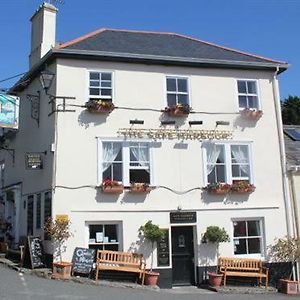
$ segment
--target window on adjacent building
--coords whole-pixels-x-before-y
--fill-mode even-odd
[[[112,73],[106,72],[89,72],[89,98],[92,99],[112,99]]]
[[[151,181],[150,170],[151,169],[150,162],[150,150],[149,143],[143,142],[125,142],[127,143],[118,142],[102,141],[102,180],[109,179],[121,182],[125,185],[128,185],[132,182],[141,183],[149,183],[149,185]]]
[[[174,106],[178,104],[189,105],[190,105],[189,95],[188,88],[188,80],[187,78],[175,77],[167,77],[166,79],[167,91],[167,101],[168,107]]]
[[[257,85],[257,81],[253,80],[237,80],[238,90],[239,108],[242,109],[248,108],[249,109],[258,109],[259,107],[258,90]]]
[[[243,180],[251,182],[251,172],[250,153],[248,144],[231,144],[205,143],[206,155],[206,160],[207,182],[210,183],[222,182],[223,183],[231,183],[236,180]]]
[[[107,250],[118,251],[119,249],[119,225],[117,224],[92,224],[90,225],[89,226],[89,248],[92,249]]]
[[[262,224],[262,220],[234,220],[233,222],[234,236],[233,240],[234,246],[234,254],[238,255],[245,254],[262,254],[263,243]]]

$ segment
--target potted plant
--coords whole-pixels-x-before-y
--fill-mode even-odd
[[[59,259],[59,261],[53,262],[53,277],[60,279],[66,279],[70,278],[71,274],[72,263],[68,262],[64,262],[62,259],[63,245],[72,235],[70,231],[70,220],[61,220],[59,219],[53,220],[50,218],[45,222],[44,229],[46,233],[51,239],[53,241],[56,248],[55,251],[56,255]]]
[[[241,194],[250,193],[254,192],[255,188],[255,186],[254,185],[249,183],[248,181],[244,180],[237,180],[239,181],[234,181],[231,187],[231,190],[232,192]]]
[[[172,106],[166,107],[164,111],[166,113],[171,116],[178,117],[183,117],[188,115],[191,111],[191,107],[187,104],[180,104],[179,102],[179,104]]]
[[[202,237],[202,242],[205,243],[212,243],[216,245],[216,249],[217,261],[219,257],[219,243],[224,242],[228,242],[230,241],[229,236],[225,230],[224,228],[221,228],[217,226],[208,226],[205,232]],[[219,287],[221,284],[223,275],[219,273],[218,272],[208,272],[210,285],[214,287]]]
[[[229,184],[217,182],[215,183],[211,183],[209,184],[204,188],[207,192],[211,194],[224,195],[230,192],[231,188],[231,185]]]
[[[145,283],[148,285],[157,285],[159,274],[158,272],[153,272],[153,253],[155,245],[155,243],[163,237],[164,233],[165,232],[161,229],[160,229],[158,225],[153,224],[151,220],[150,219],[147,223],[139,228],[139,233],[144,239],[149,241],[151,244],[151,266],[150,271],[145,272]]]
[[[120,194],[123,192],[124,188],[124,186],[117,181],[116,181],[108,178],[103,181],[101,186],[102,190],[103,193],[107,193]]]
[[[114,108],[114,103],[113,105],[112,100],[93,99],[92,99],[90,99],[85,105],[89,112],[102,113],[108,113],[112,112]]]
[[[268,250],[269,257],[275,262],[288,262],[292,263],[292,269],[288,277],[289,278],[279,279],[279,291],[288,294],[297,294],[298,290],[298,281],[294,280],[291,280],[292,276],[295,280],[295,271],[296,265],[299,261],[300,257],[300,239],[289,237],[284,237],[286,238],[276,239],[274,245],[269,246]]]
[[[148,183],[142,183],[132,182],[130,186],[130,192],[135,193],[148,193],[152,190]]]
[[[241,113],[243,114],[242,115],[249,119],[257,120],[262,117],[263,113],[263,111],[262,110],[247,108],[243,109]]]

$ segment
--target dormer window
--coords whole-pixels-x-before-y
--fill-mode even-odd
[[[92,71],[90,72],[89,73],[89,99],[92,100],[97,100],[101,99],[103,100],[107,99],[108,100],[112,100],[112,73],[106,72],[96,72]]]

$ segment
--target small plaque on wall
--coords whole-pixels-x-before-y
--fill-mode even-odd
[[[39,169],[43,169],[43,161],[42,154],[40,153],[26,153],[25,158],[26,169],[30,169],[32,170]]]
[[[195,223],[197,220],[196,216],[196,212],[184,212],[178,211],[180,212],[171,212],[170,215],[170,223]]]

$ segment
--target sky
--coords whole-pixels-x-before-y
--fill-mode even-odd
[[[102,27],[113,28],[174,32],[189,35],[209,42],[287,62],[291,65],[289,69],[280,75],[280,84],[281,100],[290,95],[300,96],[300,0],[143,0],[63,0],[63,4],[57,3],[58,10],[56,39],[60,42],[67,41]],[[17,78],[7,81],[2,81],[12,76],[28,71],[28,57],[30,50],[30,37],[31,27],[30,18],[38,7],[44,1],[36,0],[0,0],[0,31],[1,35],[0,44],[0,88],[7,88],[13,85]]]

